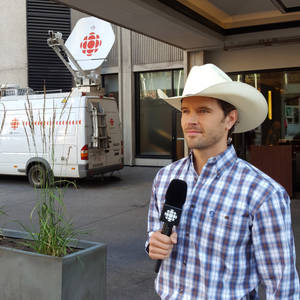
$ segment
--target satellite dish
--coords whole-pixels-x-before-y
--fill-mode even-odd
[[[65,45],[79,65],[83,70],[93,70],[98,68],[102,64],[109,53],[115,41],[115,36],[111,24],[107,22],[94,17],[87,17],[79,20],[76,24],[72,32],[66,42]],[[73,70],[77,71],[77,69],[69,58],[69,63]]]

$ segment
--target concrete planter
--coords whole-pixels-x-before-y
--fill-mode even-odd
[[[0,247],[0,268],[1,272],[0,281],[0,299],[11,300],[97,300],[105,299],[106,289],[106,246],[102,243],[83,241],[79,241],[75,246],[81,250],[64,257],[55,257],[4,247]],[[4,236],[16,238],[31,239],[27,233],[11,230],[2,229]]]

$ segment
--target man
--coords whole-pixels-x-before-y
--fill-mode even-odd
[[[162,299],[244,300],[249,299],[259,299],[257,289],[260,283],[265,285],[267,299],[300,300],[299,278],[297,273],[294,242],[291,225],[289,198],[285,190],[272,179],[248,163],[238,158],[230,141],[231,132],[245,132],[259,126],[267,115],[267,104],[261,93],[247,84],[232,81],[226,74],[214,65],[194,66],[187,79],[182,97],[168,98],[159,90],[159,96],[182,112],[181,124],[188,147],[192,150],[190,155],[160,170],[154,181],[148,219],[148,230],[149,238],[146,244],[151,259],[163,259],[155,284],[156,291]],[[185,180],[188,187],[186,200],[183,207],[180,223],[170,237],[160,233],[162,225],[159,219],[164,204],[166,191],[170,182],[175,178]]]

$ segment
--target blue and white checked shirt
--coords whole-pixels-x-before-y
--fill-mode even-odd
[[[162,299],[233,300],[247,299],[248,293],[257,288],[260,282],[266,285],[267,300],[300,300],[299,280],[296,268],[295,249],[291,224],[289,198],[286,192],[279,184],[256,168],[237,157],[234,149],[231,145],[225,152],[209,159],[198,177],[193,165],[192,155],[175,162],[159,171],[154,181],[148,219],[148,234],[161,229],[162,225],[159,219],[164,204],[166,191],[172,179],[177,178],[186,181],[188,187],[186,200],[179,225],[176,229],[178,240],[172,251],[170,258],[163,261],[158,275],[155,282],[156,291]],[[257,294],[254,299],[259,299]]]

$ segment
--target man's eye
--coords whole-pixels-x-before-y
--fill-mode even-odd
[[[206,113],[210,112],[206,109],[203,109],[199,110],[199,113]]]

